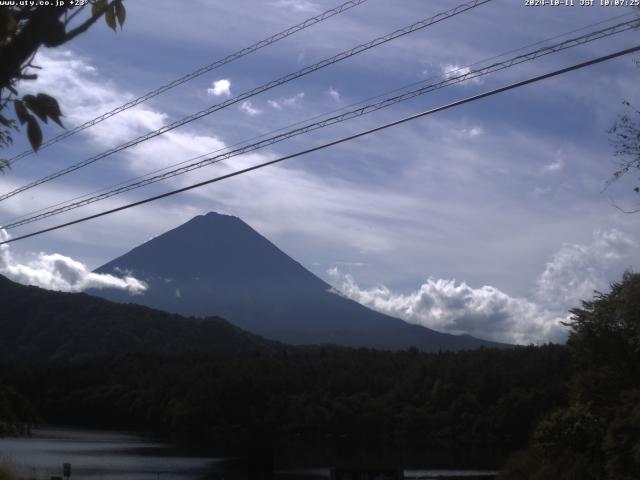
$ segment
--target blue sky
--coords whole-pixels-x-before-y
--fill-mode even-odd
[[[21,242],[4,249],[0,271],[21,281],[61,289],[81,289],[99,280],[87,281],[89,271],[148,239],[209,210],[239,216],[310,270],[366,305],[439,330],[523,343],[564,340],[565,330],[558,324],[569,308],[638,264],[639,216],[623,214],[613,206],[633,207],[633,177],[601,190],[615,168],[608,130],[622,110],[622,99],[638,103],[637,70],[632,57],[625,57],[467,105],[279,165],[122,213]],[[495,0],[487,4],[230,107],[84,169],[0,203],[2,221],[285,126],[515,49],[632,11],[621,7],[527,7],[522,0]],[[127,24],[115,34],[102,23],[64,47],[39,53],[40,80],[22,85],[23,91],[45,91],[59,98],[67,125],[74,125],[340,3],[335,1],[306,0],[172,1],[127,1]],[[20,162],[0,180],[4,192],[180,118],[347,49],[458,5],[456,0],[370,0],[360,6],[205,75]],[[514,81],[637,44],[638,30],[568,50],[474,81],[439,90],[400,105],[63,215],[9,232],[12,236],[141,198],[305,148]],[[21,152],[26,146],[20,139],[6,156]],[[45,132],[48,138],[60,132],[53,127]],[[129,289],[133,280],[120,284]]]

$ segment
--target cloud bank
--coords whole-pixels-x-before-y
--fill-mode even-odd
[[[559,323],[567,317],[561,313],[549,311],[524,298],[514,298],[492,286],[473,288],[464,282],[458,283],[454,280],[428,278],[417,290],[407,294],[395,293],[383,285],[367,289],[360,288],[350,275],[341,275],[337,269],[333,269],[330,273],[339,280],[339,291],[346,296],[373,309],[402,319],[408,322],[420,325],[440,331],[455,334],[467,334],[486,339],[509,343],[523,344],[552,342],[563,342],[566,337],[566,329]]]
[[[631,237],[615,228],[608,231],[596,231],[591,242],[586,244],[565,244],[554,254],[537,280],[533,299],[514,297],[490,285],[474,288],[463,282],[458,283],[454,280],[429,278],[414,291],[407,294],[393,292],[384,285],[362,289],[350,275],[343,275],[336,266],[329,271],[342,294],[375,310],[433,329],[454,334],[468,334],[497,341],[520,344],[552,342],[563,342],[567,335],[567,328],[560,323],[567,320],[569,308],[579,306],[581,300],[591,298],[595,290],[604,290],[607,286],[606,279],[611,270],[618,272],[629,266],[624,264],[637,244]]]
[[[526,253],[542,245],[553,250],[558,233],[534,217],[527,218],[526,234],[500,225],[511,223],[517,226],[528,210],[505,208],[505,197],[492,195],[504,185],[527,186],[514,172],[506,182],[503,175],[517,170],[501,158],[513,158],[512,152],[526,152],[531,168],[520,173],[523,178],[570,169],[571,162],[553,167],[537,160],[558,160],[559,147],[530,142],[529,136],[510,136],[514,149],[481,150],[482,142],[497,141],[489,124],[481,123],[474,121],[433,123],[428,138],[421,128],[419,142],[411,142],[411,134],[379,143],[375,138],[349,152],[369,155],[378,162],[386,157],[376,155],[395,144],[402,146],[398,157],[414,158],[398,170],[404,180],[401,189],[392,184],[371,185],[299,168],[273,168],[217,185],[215,189],[198,190],[172,206],[175,217],[149,219],[153,208],[130,213],[133,225],[146,224],[151,232],[166,228],[185,216],[185,211],[199,213],[203,209],[217,209],[242,216],[259,230],[275,238],[314,239],[323,247],[339,238],[340,248],[347,244],[350,250],[337,250],[321,259],[322,271],[333,264],[330,260],[354,254],[372,265],[384,254],[394,271],[411,271],[411,275],[429,273],[414,266],[419,255],[432,262],[464,256],[462,271],[453,269],[449,279],[429,278],[410,293],[398,294],[385,287],[362,289],[353,278],[342,278],[335,284],[357,301],[412,322],[441,330],[518,343],[561,341],[566,334],[558,320],[566,318],[567,308],[578,305],[581,298],[589,298],[593,288],[606,289],[606,279],[619,277],[620,272],[629,266],[627,253],[635,242],[615,229],[597,233],[591,243],[563,245],[553,256],[539,257]],[[37,87],[55,94],[56,85],[74,85],[75,96],[59,94],[72,125],[133,97],[96,73],[96,69],[69,53],[47,52],[40,62],[47,61]],[[225,147],[222,137],[203,134],[198,130],[183,127],[124,152],[121,173],[143,173],[189,157]],[[140,105],[82,134],[99,146],[111,146],[168,123],[168,114],[148,105]],[[25,275],[27,283],[73,291],[80,290],[90,274],[67,257],[38,254],[33,261],[14,269],[14,275]],[[523,265],[534,265],[525,277],[534,280],[542,268],[533,293],[519,291],[520,298],[490,285],[476,286],[494,281],[468,277],[464,269],[481,256],[486,257],[473,270],[486,273],[492,262],[515,266],[511,281],[519,281]],[[299,107],[308,101],[302,92],[268,101],[263,111],[265,118],[275,110]],[[273,150],[240,157],[215,167],[222,173],[273,157]],[[171,181],[180,186],[208,175],[204,170]],[[422,156],[444,159],[436,170],[421,160]],[[514,239],[501,249],[489,249],[495,239]],[[502,173],[487,183],[482,175],[489,170]],[[457,243],[460,231],[466,232],[471,241]],[[474,144],[460,142],[460,137],[474,138]],[[60,276],[64,288],[52,286]],[[232,110],[250,116],[241,106]],[[478,237],[483,241],[486,254],[478,246]],[[446,182],[454,177],[460,188]],[[491,235],[486,234],[485,225],[491,225]],[[268,211],[278,211],[278,216],[269,216]],[[79,272],[76,279],[66,271]],[[450,277],[463,278],[466,282],[457,282]],[[35,275],[28,269],[49,274]],[[288,238],[275,236],[286,231]],[[488,200],[478,201],[483,192]],[[482,184],[487,190],[475,190]],[[34,208],[26,203],[21,208]]]
[[[0,245],[0,273],[11,280],[22,284],[36,286],[50,290],[69,292],[78,292],[93,288],[99,289],[108,288],[125,290],[134,295],[144,292],[147,288],[145,283],[129,275],[120,278],[106,274],[97,274],[89,271],[85,265],[64,255],[39,253],[31,260],[26,263],[20,263],[12,257],[9,245]],[[0,229],[0,240],[4,241],[10,238],[4,229]]]
[[[589,299],[595,290],[606,290],[608,286],[606,279],[626,269],[630,269],[631,265],[627,263],[633,251],[638,245],[636,241],[627,234],[617,229],[613,229],[606,231],[598,230],[594,232],[591,242],[587,244],[565,244],[555,253],[550,261],[546,263],[544,270],[537,280],[537,301],[558,307],[577,306],[581,299]]]

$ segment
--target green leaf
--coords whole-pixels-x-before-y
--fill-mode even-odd
[[[40,104],[36,96],[29,94],[23,96],[23,100],[26,105],[30,111],[37,115],[43,122],[47,123],[47,116],[46,112]]]
[[[37,151],[40,147],[43,139],[42,132],[39,125],[37,121],[34,117],[30,116],[27,122],[27,135],[31,145],[34,151]]]
[[[20,123],[21,124],[25,124],[23,123],[27,122],[30,117],[30,116],[22,100],[15,100],[14,104],[16,115]]]
[[[108,3],[107,0],[98,0],[93,3],[92,10],[92,16],[96,17],[97,16],[101,15]]]
[[[108,26],[114,30],[115,32],[116,30],[116,21],[114,8],[108,8],[105,12],[105,20]]]
[[[63,124],[61,122],[60,118],[62,115],[58,102],[55,98],[43,93],[39,93],[36,97],[37,102],[40,107],[48,117],[52,119],[59,125],[64,128]]]
[[[118,22],[121,28],[122,28],[126,18],[126,10],[122,1],[118,1],[115,5],[115,10]]]

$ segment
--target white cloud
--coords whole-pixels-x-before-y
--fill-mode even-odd
[[[43,69],[38,72],[38,80],[34,82],[24,82],[20,86],[24,93],[50,92],[58,99],[63,115],[63,121],[68,128],[95,118],[96,113],[109,111],[133,99],[134,95],[118,87],[81,57],[67,50],[41,50],[34,61]],[[85,130],[100,147],[108,147],[159,128],[167,122],[167,115],[150,109],[147,105],[139,105],[123,112],[101,123],[99,127]],[[69,95],[68,91],[73,91],[74,95]]]
[[[293,168],[281,168],[276,166],[218,184],[214,187],[196,190],[172,202],[173,219],[188,220],[187,213],[194,215],[212,209],[235,212],[248,220],[257,219],[262,222],[265,208],[278,208],[291,218],[301,218],[299,230],[305,234],[336,238],[341,231],[345,241],[364,251],[382,251],[388,248],[388,242],[372,232],[352,228],[354,211],[367,211],[380,195],[379,191],[371,192],[352,183]],[[188,128],[174,130],[122,152],[122,173],[139,175],[193,157],[225,148],[227,144],[213,135],[200,135]],[[62,85],[77,82],[74,98],[77,103],[86,104],[88,112],[104,111],[113,104],[121,103],[129,95],[104,81],[88,67],[86,62],[75,57],[54,55],[47,50],[44,56],[50,61],[35,86],[58,96]],[[88,129],[78,136],[99,144],[128,140],[138,132],[143,133],[147,131],[142,119],[155,118],[154,122],[164,117],[163,113],[153,110],[142,110],[141,105],[104,122],[105,128]],[[173,185],[182,186],[273,158],[276,152],[257,152],[252,154],[236,157],[209,169],[198,170],[171,180]],[[148,233],[155,233],[173,225],[164,215],[151,213],[163,207],[155,203],[153,207],[136,209],[111,218],[115,228],[121,228],[123,218],[128,217],[127,224],[144,225]],[[45,197],[42,190],[36,199],[37,207],[28,197],[18,196],[12,201],[0,206],[4,212],[10,206],[13,217],[84,192],[76,189],[66,191],[58,188]],[[134,134],[119,130],[114,134],[109,126],[112,119],[117,123],[127,112],[131,115],[129,125],[134,126]],[[391,210],[397,202],[407,211],[410,207],[404,197],[389,193],[386,204]],[[279,100],[283,106],[293,106],[305,97],[304,91]],[[265,232],[269,233],[288,227],[285,222],[266,222]],[[109,201],[87,206],[88,214],[105,208]],[[246,201],[259,192],[262,202]],[[85,241],[101,243],[102,238],[90,237]],[[119,203],[120,199],[114,197],[114,202]],[[60,96],[65,100],[71,96]],[[53,77],[49,72],[57,72]],[[130,231],[130,226],[123,230]]]
[[[37,62],[44,67],[37,81],[27,85],[34,91],[48,91],[60,99],[62,110],[71,125],[79,124],[95,117],[95,113],[107,111],[131,99],[132,95],[109,82],[84,60],[66,51],[59,52],[46,50],[38,55]],[[197,135],[183,128],[171,131],[127,150],[123,154],[131,161],[126,164],[136,173],[144,172],[183,160],[187,158],[220,149],[226,145],[217,138],[212,136]],[[160,128],[168,122],[168,115],[143,103],[101,123],[100,127],[87,129],[81,135],[88,136],[91,141],[99,146],[112,146]],[[218,80],[214,85],[210,93],[217,89],[218,94],[225,94],[230,84],[228,80]],[[73,85],[74,95],[65,95],[57,92],[66,85]]]
[[[471,71],[469,67],[461,67],[457,65],[453,64],[446,64],[441,67],[442,74],[448,78],[456,76],[468,74]]]
[[[485,133],[483,128],[479,126],[472,126],[474,127],[467,128],[463,128],[460,132],[462,136],[472,138],[480,136],[484,134]]]
[[[290,222],[297,218],[295,234],[333,241],[337,238],[360,252],[384,252],[390,248],[390,239],[371,230],[354,225],[354,216],[370,211],[370,205],[378,201],[381,190],[372,191],[353,182],[306,171],[295,168],[275,166],[205,188],[175,198],[170,206],[164,207],[159,203],[126,212],[103,220],[114,228],[102,228],[99,236],[86,226],[86,236],[80,243],[72,233],[62,230],[57,236],[66,236],[70,242],[103,246],[105,236],[124,248],[145,240],[149,235],[172,227],[203,211],[217,210],[238,215],[260,228],[267,235],[291,230]],[[223,149],[228,145],[213,135],[200,135],[188,128],[174,130],[122,152],[121,173],[140,175],[196,156]],[[104,97],[112,100],[121,104],[126,93],[121,92],[118,102],[118,89],[101,80],[101,76],[83,73],[87,63],[76,58],[57,57],[50,62],[59,74],[52,78],[44,71],[36,86],[59,96],[60,86],[68,83],[68,77],[73,77],[77,83],[75,94],[78,102],[86,103],[90,112],[105,111]],[[235,157],[208,169],[197,170],[170,180],[172,186],[183,186],[274,158],[276,151],[254,153]],[[61,201],[96,187],[83,185],[79,188],[42,190],[35,201],[21,195],[0,207],[14,216]],[[414,207],[407,195],[385,191],[385,209],[380,212],[380,218],[389,217],[397,218]],[[78,136],[99,144],[115,142],[117,136],[107,126],[113,119],[116,124],[124,113],[104,122],[105,128],[88,129]],[[139,117],[163,118],[163,113],[137,107],[130,110],[130,123],[141,133],[147,131]],[[108,206],[117,206],[123,199],[114,198],[85,207],[87,214],[99,212]],[[293,106],[304,98],[304,91],[279,100],[284,106]],[[265,210],[277,209],[287,221],[266,221]],[[119,142],[128,140],[135,135],[118,129]],[[129,233],[137,229],[140,233],[114,236],[113,231],[122,230]],[[255,203],[256,194],[262,199]]]
[[[528,211],[500,196],[491,201],[494,190],[477,190],[491,187],[476,173],[507,166],[517,180],[518,165],[536,165],[525,174],[540,173],[539,158],[554,158],[557,147],[531,140],[529,135],[515,136],[512,130],[500,134],[513,146],[488,150],[460,146],[461,129],[455,121],[433,124],[430,137],[406,135],[385,139],[383,148],[374,136],[365,144],[347,146],[360,154],[394,154],[394,144],[402,151],[401,188],[385,183],[372,188],[370,183],[341,179],[333,170],[330,175],[304,169],[304,165],[275,166],[175,198],[170,206],[159,203],[107,219],[112,230],[99,221],[101,236],[90,227],[79,227],[86,235],[80,242],[74,229],[65,237],[70,244],[100,245],[105,234],[123,248],[139,243],[134,235],[145,237],[176,225],[205,210],[218,210],[236,214],[287,248],[309,238],[318,243],[291,252],[307,264],[317,255],[312,249],[336,250],[322,263],[326,267],[332,258],[345,258],[357,251],[370,267],[357,270],[369,278],[387,278],[400,270],[404,276],[423,274],[427,263],[440,278],[465,277],[466,283],[432,279],[405,296],[388,291],[387,298],[404,301],[388,302],[396,312],[407,298],[433,298],[443,305],[456,299],[464,304],[457,317],[443,313],[437,322],[450,332],[466,330],[475,336],[527,343],[559,338],[556,319],[564,317],[566,308],[549,308],[541,299],[531,299],[525,294],[545,257],[535,253],[548,247],[568,231],[593,229],[580,216],[563,230],[551,225],[548,217],[543,221],[525,216]],[[209,135],[198,135],[194,127],[184,127],[123,152],[122,174],[132,171],[137,174],[226,146],[222,139]],[[75,96],[59,94],[62,101],[78,103],[92,114],[131,96],[101,79],[90,66],[74,58],[61,58],[55,70],[59,74],[48,91],[56,96],[62,85],[74,84]],[[123,117],[135,133],[163,123],[164,113],[141,105],[114,118],[116,128]],[[115,128],[93,128],[78,136],[104,143],[130,139],[134,134]],[[222,173],[272,158],[278,153],[272,151],[238,157],[212,168]],[[215,175],[205,169],[172,180],[172,184],[182,186]],[[15,215],[34,208],[28,197],[17,197]],[[422,159],[421,155],[446,159],[435,170],[429,162],[410,162],[411,156]],[[302,94],[272,101],[281,109],[303,100]],[[515,296],[505,293],[505,285],[520,282],[528,282]],[[529,269],[527,275],[505,272],[500,282],[492,280],[511,268],[509,264]],[[410,321],[429,324],[423,304],[414,307],[421,314]],[[527,161],[512,165],[513,151],[528,154]],[[486,282],[487,276],[501,288],[489,287],[473,288]],[[498,138],[494,130],[487,128],[487,137]],[[471,123],[464,132],[469,137],[475,127]],[[46,79],[51,66],[47,65],[40,78]],[[596,279],[616,278],[620,272]],[[533,186],[530,182],[522,192],[530,192]],[[129,234],[132,227],[144,233]],[[478,192],[488,193],[480,202]],[[128,236],[112,234],[119,229]],[[439,137],[445,142],[437,142],[427,141]],[[507,224],[523,226],[514,229]]]
[[[341,102],[341,98],[340,94],[335,88],[331,87],[326,92],[329,96],[331,98],[336,102],[339,103]]]
[[[293,107],[298,107],[305,96],[305,92],[300,92],[290,97],[281,98],[276,100],[268,100],[268,104],[275,109],[280,110],[284,108]]]
[[[319,7],[315,4],[307,0],[279,0],[270,4],[279,8],[283,8],[290,9],[296,11],[310,13],[314,13],[320,11]]]
[[[462,67],[458,65],[454,64],[446,64],[441,66],[441,73],[444,77],[448,79],[465,75],[469,74],[472,70],[468,67]],[[469,80],[465,80],[473,83],[478,84],[482,83],[482,77],[474,77]]]
[[[513,297],[492,286],[472,287],[464,282],[458,283],[454,280],[430,278],[415,291],[407,294],[395,293],[383,285],[367,289],[361,288],[350,275],[343,275],[336,266],[327,272],[336,281],[339,291],[348,297],[378,311],[437,330],[457,334],[466,333],[482,338],[521,344],[564,341],[568,330],[559,323],[568,319],[568,310],[591,298],[595,290],[604,291],[608,288],[606,279],[613,271],[617,274],[629,266],[624,264],[638,244],[629,236],[618,230],[613,229],[608,231],[596,231],[590,244],[564,244],[546,265],[536,282],[537,288],[533,299]]]
[[[566,315],[549,311],[526,299],[512,297],[492,286],[473,288],[464,282],[458,283],[454,280],[438,279],[430,278],[415,291],[408,294],[395,293],[383,285],[367,289],[359,287],[351,275],[341,275],[336,267],[328,272],[335,279],[339,281],[338,286],[339,291],[349,298],[378,311],[400,318],[410,323],[417,324],[440,331],[456,334],[467,334],[496,341],[519,344],[540,343],[551,341],[562,342],[566,337],[566,329],[559,322],[566,319]]]
[[[25,263],[21,263],[15,260],[11,254],[9,245],[0,245],[0,273],[13,281],[24,284],[38,286],[45,289],[69,292],[77,292],[92,288],[100,289],[107,288],[125,290],[134,295],[144,292],[147,288],[146,284],[130,275],[121,278],[110,275],[92,273],[84,264],[64,255],[39,253],[31,260]],[[10,238],[4,229],[0,229],[0,240],[4,241]]]
[[[559,156],[556,160],[548,164],[543,167],[543,171],[551,173],[560,171],[564,168],[565,164],[563,158]]]
[[[214,96],[224,96],[229,97],[232,95],[230,90],[231,84],[230,80],[226,79],[221,79],[213,82],[212,87],[207,89],[207,94]]]
[[[250,116],[257,116],[261,114],[262,112],[263,111],[253,106],[251,101],[247,100],[243,102],[242,102],[239,108],[240,110]]]
[[[579,306],[580,300],[591,298],[594,290],[607,290],[607,279],[612,271],[618,274],[623,270],[631,266],[628,263],[630,256],[637,247],[637,242],[628,235],[616,229],[605,231],[597,230],[593,235],[591,243],[587,244],[564,244],[546,265],[544,270],[537,281],[537,296],[539,300],[547,304],[565,307]]]
[[[282,99],[282,104],[286,106],[294,106],[299,105],[302,100],[305,96],[305,92],[300,92],[290,97],[283,100]]]

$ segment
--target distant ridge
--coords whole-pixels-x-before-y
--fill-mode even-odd
[[[259,352],[270,353],[282,350],[285,346],[243,331],[222,319],[215,317],[203,319],[187,318],[137,305],[122,305],[84,294],[55,292],[36,287],[19,285],[0,275],[0,304],[3,310],[0,319],[0,360],[43,360],[84,358],[100,356],[114,356],[133,353],[153,353],[174,355],[183,353],[252,354]]]
[[[459,336],[441,333],[376,312],[331,291],[331,286],[314,275],[237,217],[213,213],[194,218],[182,225],[150,240],[97,269],[96,272],[117,274],[127,270],[150,285],[143,295],[131,296],[125,292],[114,290],[94,290],[89,293],[120,302],[134,302],[169,312],[195,316],[219,315],[242,328],[268,338],[294,344],[332,344],[355,347],[366,347],[397,350],[414,346],[425,351],[472,349],[480,347],[502,347],[506,345],[478,339],[467,335]]]

